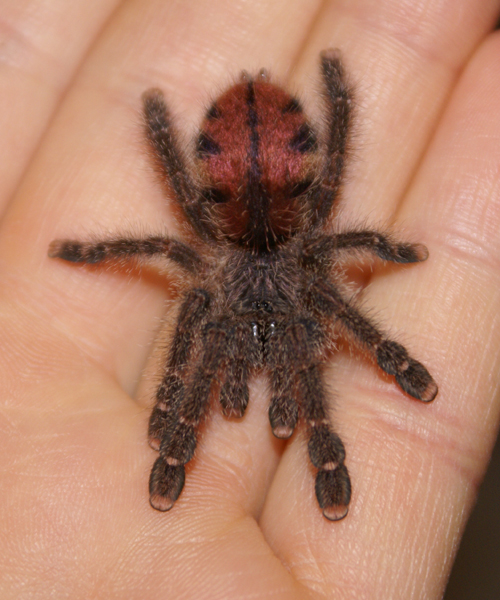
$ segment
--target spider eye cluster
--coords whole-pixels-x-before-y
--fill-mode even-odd
[[[301,227],[304,204],[301,198],[313,185],[319,150],[318,138],[314,130],[306,121],[301,104],[298,100],[265,78],[252,79],[247,76],[244,80],[230,88],[213,103],[207,112],[196,142],[196,154],[205,184],[202,195],[222,235],[237,244],[260,251],[269,250],[292,237]]]

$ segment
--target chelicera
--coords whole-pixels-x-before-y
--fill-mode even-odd
[[[367,229],[334,233],[332,214],[338,202],[352,112],[351,97],[338,51],[328,50],[320,56],[326,108],[326,127],[321,137],[308,121],[299,100],[271,82],[264,71],[254,78],[246,74],[215,101],[206,114],[189,161],[180,146],[163,93],[153,88],[143,95],[145,130],[158,167],[191,228],[189,243],[163,235],[135,239],[124,237],[86,242],[66,240],[52,242],[48,255],[77,263],[94,263],[160,256],[184,270],[185,285],[149,425],[149,443],[159,454],[150,476],[150,503],[156,510],[169,511],[184,488],[185,466],[194,456],[200,422],[206,416],[211,398],[218,397],[225,415],[242,418],[249,401],[248,379],[258,370],[266,370],[270,384],[269,420],[275,437],[288,439],[301,420],[307,428],[309,457],[316,470],[316,497],[326,519],[339,520],[347,514],[351,491],[344,446],[330,422],[322,370],[333,347],[334,328],[369,353],[381,369],[395,378],[396,383],[409,395],[426,403],[434,400],[438,387],[425,367],[367,318],[347,297],[338,263],[346,253],[363,251],[388,262],[409,263],[424,261],[429,254],[422,244],[400,243],[383,233]]]

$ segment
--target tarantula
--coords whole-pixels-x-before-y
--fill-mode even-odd
[[[191,163],[183,154],[162,91],[153,88],[142,95],[146,134],[158,166],[191,228],[190,244],[163,235],[134,239],[122,237],[100,241],[54,240],[48,255],[79,264],[159,256],[176,263],[185,273],[187,281],[149,424],[149,442],[160,453],[152,469],[149,485],[151,506],[161,511],[169,511],[181,493],[185,478],[185,465],[192,459],[197,443],[198,427],[215,395],[227,416],[242,417],[249,401],[248,380],[252,373],[263,368],[269,374],[271,393],[269,416],[273,434],[280,439],[290,438],[300,418],[307,424],[309,458],[317,470],[315,492],[325,518],[336,521],[346,516],[351,493],[343,443],[330,424],[322,369],[332,345],[334,325],[371,355],[381,369],[390,375],[407,394],[427,403],[435,399],[438,387],[425,367],[410,356],[403,346],[390,339],[352,304],[343,288],[338,259],[346,253],[364,251],[386,261],[405,263],[424,261],[429,254],[422,244],[399,243],[378,231],[360,230],[333,233],[330,217],[339,197],[352,110],[352,94],[337,50],[327,50],[320,55],[327,115],[325,131],[321,139],[305,117],[299,100],[271,82],[265,70],[254,78],[243,72],[240,80],[212,103],[203,121]]]

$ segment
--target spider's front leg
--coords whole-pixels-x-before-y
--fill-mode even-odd
[[[299,406],[302,416],[308,425],[309,433],[308,451],[312,463],[318,470],[315,489],[318,502],[326,518],[333,521],[342,519],[347,515],[351,492],[350,479],[345,463],[345,449],[339,437],[332,429],[328,416],[326,396],[322,376],[318,364],[322,361],[318,351],[322,345],[323,335],[319,323],[306,317],[279,327],[268,345],[268,365],[271,370],[271,379],[273,391],[269,414],[273,433],[280,438],[290,438],[297,421]]]
[[[298,374],[298,392],[297,396],[310,430],[310,437],[308,445],[309,455],[312,463],[318,469],[315,488],[317,499],[325,517],[330,520],[334,521],[342,519],[347,515],[351,494],[351,486],[348,471],[344,464],[345,456],[345,450],[342,442],[338,435],[331,428],[326,408],[326,398],[322,376],[317,365],[312,365]]]
[[[228,321],[215,321],[207,324],[204,329],[200,356],[193,368],[184,376],[188,383],[178,399],[164,430],[159,448],[160,456],[154,464],[150,477],[150,501],[152,506],[158,510],[165,511],[170,509],[182,491],[185,475],[184,465],[192,459],[197,443],[197,430],[206,410],[216,376],[228,357],[228,338],[230,327]]]
[[[177,320],[175,333],[170,346],[167,363],[163,377],[156,393],[156,404],[150,417],[148,434],[151,447],[159,451],[162,439],[171,422],[177,418],[177,409],[185,393],[185,380],[188,363],[193,345],[199,335],[205,321],[210,305],[210,296],[205,290],[194,288],[187,293],[181,306]]]
[[[323,279],[316,279],[310,290],[310,302],[313,308],[325,316],[336,320],[342,324],[347,333],[371,353],[377,362],[380,368],[390,375],[394,376],[397,383],[404,391],[415,398],[424,402],[431,402],[437,394],[438,388],[428,371],[422,364],[410,356],[404,347],[386,336],[373,325],[369,320],[345,300],[334,285]]]

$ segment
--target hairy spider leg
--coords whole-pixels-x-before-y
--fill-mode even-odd
[[[149,443],[153,449],[159,450],[162,439],[171,422],[177,418],[178,407],[185,393],[185,381],[188,362],[190,358],[192,347],[199,335],[205,321],[206,316],[209,311],[210,299],[209,293],[202,289],[194,288],[186,294],[178,315],[175,333],[171,342],[166,366],[162,380],[156,392],[156,403],[150,418],[148,431]]]
[[[171,121],[170,114],[162,90],[152,88],[143,93],[143,112],[146,135],[154,152],[154,158],[158,165],[160,174],[165,184],[172,189],[190,224],[202,239],[209,242],[214,239],[214,232],[209,225],[209,220],[204,208],[202,200],[196,185],[186,166],[186,162],[177,139],[177,135]]]
[[[389,236],[373,230],[355,230],[347,232],[329,235],[327,234],[315,236],[307,240],[301,249],[300,258],[303,265],[312,268],[324,266],[331,268],[337,253],[342,251],[357,250],[369,252],[383,260],[402,264],[426,261],[428,257],[428,249],[422,244],[402,243],[394,241]]]
[[[150,478],[150,502],[153,507],[164,511],[170,509],[181,492],[184,481],[184,465],[192,459],[197,443],[197,429],[206,411],[216,376],[223,364],[227,360],[228,348],[227,339],[231,327],[227,320],[208,322],[203,331],[201,356],[188,377],[189,382],[185,392],[179,400],[175,412],[175,418],[169,421],[167,429],[164,431],[160,446],[160,457],[153,466]]]
[[[185,469],[184,465],[169,465],[161,455],[153,465],[150,476],[149,481],[150,504],[155,509],[164,512],[171,509],[182,491],[185,481]]]
[[[74,240],[56,240],[50,243],[48,255],[52,258],[60,258],[69,262],[94,264],[108,260],[127,260],[136,257],[151,257],[155,255],[162,255],[176,263],[187,271],[193,274],[199,271],[203,263],[197,252],[182,242],[170,238],[158,236],[151,236],[143,239],[123,238],[111,239],[93,242],[81,242]]]
[[[269,418],[273,433],[278,438],[283,439],[287,439],[291,437],[297,424],[298,418],[298,407],[296,399],[296,382],[294,377],[292,368],[285,363],[281,363],[274,365],[271,373],[271,379],[272,395],[269,408]]]
[[[423,244],[399,243],[394,241],[387,236],[372,230],[357,230],[338,234],[334,236],[334,241],[337,250],[354,250],[356,249],[368,251],[374,254],[382,260],[398,263],[411,263],[425,261],[428,257],[428,250]]]
[[[162,439],[166,438],[166,432],[172,429],[172,424],[178,421],[184,395],[184,384],[181,375],[188,358],[193,339],[197,334],[196,326],[201,327],[202,319],[209,306],[209,294],[202,289],[192,289],[187,295],[180,311],[175,335],[172,342],[166,372],[156,394],[157,402],[150,419],[149,430],[149,438],[151,446],[156,449],[160,449]],[[81,242],[70,240],[57,240],[51,243],[49,249],[49,257],[57,257],[72,262],[93,264],[114,259],[125,260],[137,257],[151,257],[155,255],[162,255],[176,263],[192,274],[198,273],[203,264],[198,254],[188,246],[176,240],[157,236],[151,236],[144,239],[121,238],[94,242]],[[170,461],[161,455],[154,463],[149,480],[150,498],[151,505],[158,510],[165,511],[170,509],[183,489],[185,478],[185,465]]]
[[[320,225],[324,223],[330,215],[333,206],[338,197],[343,173],[346,154],[351,113],[352,94],[346,82],[339,50],[327,50],[321,54],[321,70],[323,78],[328,117],[326,143],[326,161],[323,169],[322,178],[314,209],[314,216],[315,224]]]
[[[340,322],[343,326],[346,332],[371,353],[377,362],[380,368],[390,375],[394,376],[397,383],[404,391],[415,398],[424,402],[429,402],[434,399],[438,391],[438,387],[427,370],[422,364],[411,357],[403,346],[391,340],[381,332],[364,316],[344,299],[334,285],[329,282],[317,279],[311,289],[311,303],[323,314]]]
[[[288,320],[276,325],[274,335],[268,340],[266,364],[270,371],[272,395],[269,410],[269,417],[274,436],[283,439],[288,439],[292,435],[297,423],[299,415],[299,406],[297,400],[297,373],[309,367],[311,363],[317,355],[319,336],[318,324],[303,315],[300,319]]]
[[[241,418],[244,414],[249,400],[248,379],[251,368],[257,366],[260,360],[258,343],[253,333],[251,325],[244,321],[236,322],[228,338],[228,358],[225,371],[225,380],[221,388],[219,398],[224,414],[229,417]]]
[[[223,362],[227,359],[228,349],[227,341],[229,329],[226,321],[208,323],[203,334],[203,347],[200,358],[189,378],[190,380],[186,391],[177,408],[177,419],[165,433],[160,446],[160,452],[169,464],[185,464],[191,460],[196,446],[196,430],[205,412],[215,378]]]
[[[331,520],[339,520],[346,516],[350,499],[350,482],[347,470],[344,465],[345,449],[338,435],[332,431],[328,415],[326,395],[321,373],[318,364],[323,359],[319,350],[323,342],[320,323],[306,316],[285,324],[277,334],[268,351],[270,358],[269,365],[272,370],[272,381],[274,396],[271,401],[270,416],[273,431],[277,437],[290,437],[297,420],[297,408],[300,407],[301,416],[307,424],[309,435],[308,449],[311,462],[318,470],[316,478],[316,495],[325,517]],[[287,381],[283,380],[286,373]]]
[[[325,517],[333,521],[340,520],[347,515],[351,494],[350,478],[347,469],[344,464],[345,456],[345,450],[342,442],[338,435],[332,430],[326,408],[327,404],[323,381],[318,365],[312,365],[298,374],[298,397],[305,420],[309,428],[309,438],[308,449],[311,462],[318,470],[315,487],[317,499]]]

